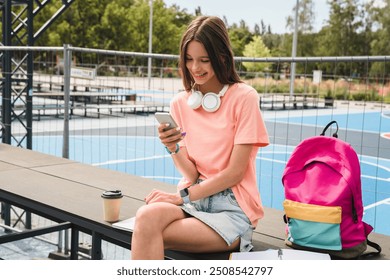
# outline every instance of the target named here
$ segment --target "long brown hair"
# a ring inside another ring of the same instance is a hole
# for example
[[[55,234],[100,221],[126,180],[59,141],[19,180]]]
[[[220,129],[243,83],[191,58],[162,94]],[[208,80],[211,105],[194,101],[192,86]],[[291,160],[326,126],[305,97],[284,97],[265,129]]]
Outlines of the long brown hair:
[[[194,81],[186,66],[186,56],[188,44],[194,40],[203,44],[207,52],[213,69],[219,82],[223,84],[231,84],[241,82],[241,80],[237,73],[235,68],[233,54],[227,30],[225,24],[220,18],[213,16],[199,16],[192,21],[189,25],[181,40],[180,49],[179,67],[182,73],[183,85],[188,92],[194,84]]]

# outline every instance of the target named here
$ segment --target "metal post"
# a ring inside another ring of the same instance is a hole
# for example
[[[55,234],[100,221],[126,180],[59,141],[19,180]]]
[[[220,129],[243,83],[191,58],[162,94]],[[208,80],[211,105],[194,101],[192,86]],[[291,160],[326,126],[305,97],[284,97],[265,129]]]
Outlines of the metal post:
[[[70,259],[73,260],[77,260],[78,258],[78,253],[79,235],[79,231],[73,227],[71,229],[71,244]]]
[[[70,81],[71,65],[71,61],[72,53],[71,55],[70,45],[66,44],[64,44],[64,122],[63,141],[63,145],[62,156],[65,158],[69,158],[69,119],[70,111],[69,113],[70,107],[69,108],[70,99]]]
[[[71,67],[71,63],[72,53],[70,49],[70,44],[64,44],[64,122],[63,141],[63,145],[62,156],[65,158],[69,158],[69,127],[70,105],[70,85]],[[69,233],[67,230],[64,232],[65,236],[65,254],[69,253]],[[59,237],[59,246],[61,246],[63,240],[61,231]],[[60,247],[57,249],[62,250]]]
[[[58,253],[62,253],[63,249],[63,234],[64,230],[63,232],[62,230],[58,232],[58,236],[57,251]]]
[[[27,84],[26,107],[26,123],[27,129],[26,127],[27,143],[27,149],[32,149],[32,136],[33,114],[33,75],[34,71],[33,58],[33,51],[27,51]],[[27,21],[28,31],[28,45],[33,47],[34,43],[33,20],[34,17],[33,12],[34,8],[34,4],[31,0],[27,2],[28,7],[27,11],[28,11]],[[31,228],[31,213],[26,213],[26,223],[28,228]]]
[[[11,125],[12,121],[11,114],[11,105],[12,80],[11,73],[12,71],[11,66],[11,62],[12,50],[5,50],[3,57],[3,74],[4,78],[3,83],[2,108],[2,121],[5,126],[3,133],[2,142],[7,144],[11,144]],[[2,23],[3,33],[3,40],[4,46],[12,46],[11,37],[12,14],[12,10],[11,8],[12,4],[10,0],[7,0],[3,5],[3,19]]]
[[[69,255],[71,251],[71,248],[69,242],[70,241],[69,234],[69,230],[65,230],[64,246],[64,251],[65,255]]]
[[[298,29],[298,18],[299,4],[299,0],[297,0],[296,3],[295,17],[294,24],[293,44],[292,45],[292,58],[295,58],[296,56],[297,43]],[[291,63],[290,88],[290,95],[291,97],[294,93],[295,72],[296,67],[296,63],[294,62]]]
[[[92,233],[92,246],[91,259],[94,260],[98,260],[102,259],[102,253],[101,249],[102,241],[101,234],[98,233],[94,231]]]
[[[148,53],[151,54],[152,52],[152,48],[153,22],[153,0],[150,0],[150,9],[149,28],[149,48]],[[150,91],[151,87],[151,71],[152,63],[152,59],[149,55],[148,60],[148,88]]]

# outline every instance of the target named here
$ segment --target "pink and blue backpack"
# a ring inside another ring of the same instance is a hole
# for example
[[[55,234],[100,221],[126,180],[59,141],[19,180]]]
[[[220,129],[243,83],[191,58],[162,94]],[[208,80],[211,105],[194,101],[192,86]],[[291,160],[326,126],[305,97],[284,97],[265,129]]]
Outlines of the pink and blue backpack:
[[[360,164],[356,153],[351,145],[337,138],[338,125],[336,121],[332,121],[324,129],[320,136],[312,137],[304,140],[295,148],[288,161],[284,170],[282,181],[285,193],[285,198],[283,205],[285,213],[284,217],[287,224],[286,233],[286,244],[292,248],[327,253],[334,258],[358,258],[362,256],[369,245],[376,249],[375,255],[380,253],[381,247],[367,238],[373,228],[362,220],[363,211]],[[332,137],[325,136],[325,132],[333,124],[337,125],[337,129]]]

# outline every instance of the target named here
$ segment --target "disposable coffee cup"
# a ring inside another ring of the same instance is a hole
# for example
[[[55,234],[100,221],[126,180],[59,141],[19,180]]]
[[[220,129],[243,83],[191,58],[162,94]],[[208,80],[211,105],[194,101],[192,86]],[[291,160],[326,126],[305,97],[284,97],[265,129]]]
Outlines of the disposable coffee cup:
[[[103,199],[103,208],[104,220],[108,222],[115,222],[119,220],[120,209],[121,205],[122,198],[123,196],[121,191],[119,190],[110,190],[108,191],[104,191],[102,195],[101,196]]]

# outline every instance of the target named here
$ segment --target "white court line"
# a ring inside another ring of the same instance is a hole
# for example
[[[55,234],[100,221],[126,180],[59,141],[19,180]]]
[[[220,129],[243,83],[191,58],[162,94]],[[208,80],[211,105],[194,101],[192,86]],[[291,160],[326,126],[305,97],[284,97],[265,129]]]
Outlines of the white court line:
[[[390,198],[386,198],[388,199],[385,199],[381,201],[379,201],[375,203],[368,205],[364,207],[364,210],[366,210],[376,207],[380,206],[378,205],[389,204],[390,206]]]
[[[390,181],[390,178],[381,178],[373,176],[365,175],[361,175],[362,178],[365,178],[375,180],[381,181],[388,182]]]
[[[94,166],[110,165],[113,164],[124,163],[133,162],[149,160],[170,157],[170,155],[164,155],[162,156],[156,156],[140,158],[124,160],[125,159],[119,160],[113,160],[104,162],[96,163],[91,164]]]
[[[388,112],[383,112],[381,113],[381,117],[386,118],[390,118],[389,114],[388,113],[390,112],[386,111]]]
[[[326,116],[330,115],[325,112],[322,113],[324,114],[318,114],[310,115],[312,114],[302,115],[293,115],[293,114],[285,116],[278,115],[278,117],[270,118],[272,117],[264,117],[267,121],[284,124],[298,125],[317,128],[319,125],[318,123],[314,124],[304,124],[302,119],[300,123],[299,122],[288,119],[290,118],[299,117],[303,118],[308,117]],[[358,109],[354,112],[350,111],[334,113],[331,115],[336,116],[340,115],[342,116],[346,114],[364,114],[364,111]],[[340,127],[340,129],[345,129],[343,130],[362,132],[362,130],[363,129],[357,129],[345,127]],[[377,134],[381,131],[377,131],[365,130],[363,132],[373,134]],[[379,113],[381,112],[377,110],[373,110],[372,113]]]
[[[262,157],[258,157],[257,155],[256,159],[267,161],[273,162],[277,163],[286,164],[286,161],[279,160],[266,158]]]
[[[175,177],[163,176],[142,176],[143,178],[154,179],[167,179],[176,180],[180,180],[183,178],[179,177]]]
[[[164,158],[168,158],[171,156],[169,155],[164,155],[160,156],[155,156],[139,158],[124,160],[126,159],[112,160],[103,162],[95,163],[91,164],[94,166],[98,166],[115,164],[122,163],[134,162],[141,161],[157,159]],[[259,159],[267,161],[275,161],[275,162],[284,164],[287,162],[285,161],[281,161],[273,159],[270,159],[262,157],[257,156],[256,159]],[[275,152],[282,154],[286,152]],[[273,152],[268,152],[266,153],[270,154]]]
[[[388,172],[390,172],[390,168],[382,165],[380,164],[369,162],[362,160],[361,163],[362,163],[373,166],[379,168],[383,169]]]
[[[364,207],[364,211],[365,211],[372,208],[377,207],[384,204],[389,204],[390,206],[390,198],[388,198],[381,201],[368,205]],[[362,175],[361,176],[362,178],[366,178],[376,180],[384,181],[389,182],[390,180],[390,178],[381,178],[372,176]],[[260,157],[256,157],[256,159],[258,159],[266,161],[270,161],[283,164],[287,164],[285,163],[287,162],[279,160],[271,159]],[[363,162],[366,164],[375,166],[383,169],[390,172],[390,168],[388,168],[384,166],[375,164],[376,163],[365,162],[367,161],[362,161],[363,164]]]
[[[170,157],[170,155],[164,155],[160,156],[156,156],[140,158],[135,159],[123,160],[115,160],[98,163],[93,164],[91,165],[97,166],[114,164],[121,163],[132,162],[163,158]],[[386,204],[390,204],[390,198],[388,198],[366,206],[364,208],[365,211],[372,208],[377,207],[380,205]],[[286,164],[286,161],[271,159],[257,156],[256,159],[267,161],[269,161],[282,164]],[[176,177],[154,176],[144,176],[142,177],[154,179],[160,178],[165,179],[180,180],[180,178]],[[390,168],[373,163],[364,161],[361,162],[363,163],[379,167],[385,169],[385,170],[390,172]],[[380,178],[371,176],[363,175],[362,176],[362,177],[372,179],[386,181],[390,181],[390,178]]]

